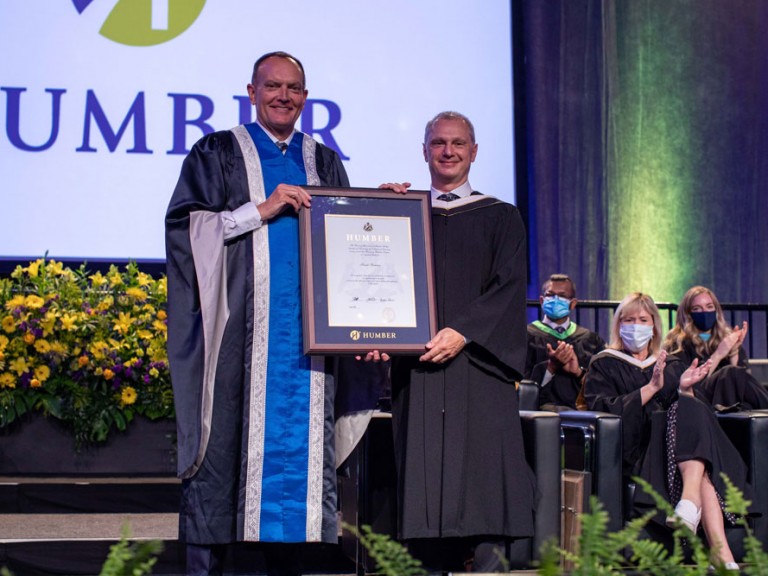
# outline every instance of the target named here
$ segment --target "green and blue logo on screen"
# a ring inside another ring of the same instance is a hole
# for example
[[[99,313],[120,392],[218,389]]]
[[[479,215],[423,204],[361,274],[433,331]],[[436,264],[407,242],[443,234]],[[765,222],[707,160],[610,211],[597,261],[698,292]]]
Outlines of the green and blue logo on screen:
[[[99,32],[103,36],[118,43],[131,46],[152,46],[172,40],[187,30],[194,22],[201,12],[206,0],[119,0],[104,22]],[[97,0],[71,0],[80,14]]]

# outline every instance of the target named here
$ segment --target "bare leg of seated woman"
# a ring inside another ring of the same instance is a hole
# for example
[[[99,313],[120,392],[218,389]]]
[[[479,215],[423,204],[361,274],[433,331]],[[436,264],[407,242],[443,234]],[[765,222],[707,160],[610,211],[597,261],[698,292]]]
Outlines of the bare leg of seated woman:
[[[714,554],[713,560],[717,559],[721,563],[728,567],[728,563],[734,563],[734,556],[727,542],[724,525],[724,517],[713,485],[706,475],[702,484],[702,523],[707,539]]]
[[[712,551],[714,564],[727,565],[734,562],[734,556],[726,540],[723,514],[714,487],[706,473],[704,462],[697,460],[690,460],[683,462],[679,462],[678,467],[682,476],[683,486],[681,501],[688,500],[701,510],[701,522]]]

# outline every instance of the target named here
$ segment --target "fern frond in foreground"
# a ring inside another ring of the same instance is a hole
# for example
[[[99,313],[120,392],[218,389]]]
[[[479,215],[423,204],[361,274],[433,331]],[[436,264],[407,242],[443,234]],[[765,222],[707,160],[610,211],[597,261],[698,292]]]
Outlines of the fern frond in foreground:
[[[737,523],[745,529],[744,547],[745,553],[742,571],[749,576],[768,576],[768,553],[763,549],[763,545],[755,536],[746,519],[748,509],[752,502],[745,499],[743,494],[730,480],[726,475],[721,475],[726,486],[726,509],[730,512],[736,514],[738,518]]]
[[[595,496],[590,499],[591,512],[580,514],[581,531],[575,552],[560,548],[554,540],[546,542],[541,549],[541,561],[537,563],[540,576],[625,576],[627,572],[671,576],[733,576],[721,566],[710,567],[711,550],[707,550],[700,538],[680,521],[673,529],[674,543],[670,551],[661,543],[643,536],[646,525],[660,512],[665,516],[673,516],[674,508],[642,478],[633,478],[639,487],[654,499],[656,508],[626,523],[621,530],[613,532],[608,531],[608,514]],[[359,532],[354,526],[344,524],[344,528],[356,536],[377,564],[378,573],[388,576],[424,576],[426,572],[418,561],[411,557],[406,548],[384,535],[374,533],[369,526],[362,526]],[[727,488],[725,496],[727,510],[738,515],[737,523],[745,530],[744,545],[745,554],[740,572],[749,576],[768,576],[768,553],[763,550],[763,544],[754,535],[747,521],[747,511],[751,503],[745,499],[742,492],[723,476]],[[563,561],[571,566],[566,572]]]
[[[379,573],[385,576],[423,576],[427,574],[426,570],[422,567],[421,562],[413,558],[404,546],[392,540],[389,536],[375,533],[368,525],[362,525],[360,529],[343,522],[343,528],[357,537],[376,563]]]
[[[110,551],[99,576],[140,576],[151,574],[151,570],[157,561],[157,556],[163,551],[163,544],[160,540],[138,541],[130,542],[130,528],[124,524],[120,541],[110,547]]]

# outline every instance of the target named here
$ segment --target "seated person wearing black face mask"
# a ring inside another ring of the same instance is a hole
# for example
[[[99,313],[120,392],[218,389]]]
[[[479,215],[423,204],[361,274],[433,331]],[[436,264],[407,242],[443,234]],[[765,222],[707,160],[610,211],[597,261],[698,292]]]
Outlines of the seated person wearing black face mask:
[[[575,284],[566,274],[554,274],[542,286],[540,300],[543,315],[542,319],[529,324],[527,328],[527,348],[525,377],[539,383],[540,388],[539,405],[542,410],[558,411],[575,409],[582,382],[592,356],[605,348],[605,343],[599,335],[573,322],[569,316],[577,304]]]
[[[742,345],[747,333],[748,327],[746,320],[741,326],[729,327],[725,321],[719,301],[712,291],[702,286],[694,286],[685,293],[678,307],[676,325],[667,335],[663,344],[664,349],[682,361],[686,367],[711,361],[707,377],[694,388],[694,393],[719,410],[744,410],[768,408],[768,394],[756,379],[747,371],[748,365],[747,355]]]

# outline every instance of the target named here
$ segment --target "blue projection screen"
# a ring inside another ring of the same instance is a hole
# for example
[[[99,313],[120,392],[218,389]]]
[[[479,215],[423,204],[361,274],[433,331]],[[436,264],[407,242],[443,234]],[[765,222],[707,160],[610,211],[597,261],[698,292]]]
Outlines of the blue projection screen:
[[[0,192],[1,198],[0,257],[21,259],[41,257],[92,259],[164,259],[164,214],[186,152],[205,132],[230,128],[254,117],[245,92],[255,58],[268,51],[285,50],[301,59],[306,69],[309,100],[298,127],[341,153],[353,187],[375,187],[386,181],[409,181],[420,190],[430,185],[421,147],[425,122],[441,110],[456,110],[469,116],[475,125],[479,150],[470,178],[473,188],[514,202],[514,171],[510,0],[487,0],[476,5],[461,0],[364,2],[348,0],[302,1],[278,4],[247,0],[40,0],[32,1],[0,0],[0,103],[4,120],[0,138]]]

